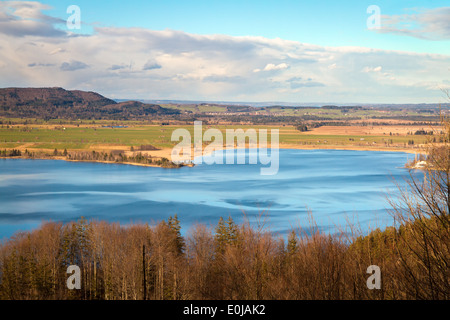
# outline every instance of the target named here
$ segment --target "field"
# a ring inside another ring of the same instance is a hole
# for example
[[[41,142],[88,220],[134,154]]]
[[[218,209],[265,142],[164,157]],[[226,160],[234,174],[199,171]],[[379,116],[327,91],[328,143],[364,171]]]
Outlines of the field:
[[[278,106],[255,108],[245,110],[245,107],[239,106],[211,105],[212,104],[161,104],[162,107],[178,110],[184,112],[217,114],[219,115],[232,112],[242,112],[257,115],[300,116],[315,116],[323,118],[336,119],[342,119],[358,117],[362,119],[386,118],[411,117],[431,118],[436,115],[435,111],[425,111],[402,109],[378,109],[366,107],[360,109],[353,107],[330,108],[308,107],[294,107]]]
[[[171,150],[179,141],[171,141],[172,132],[176,129],[181,128],[187,129],[194,138],[193,126],[167,125],[151,125],[135,122],[125,122],[119,127],[105,127],[105,123],[88,122],[81,125],[38,124],[34,125],[1,125],[0,130],[0,149],[13,149],[46,152],[50,153],[57,150],[110,152],[114,150],[120,150],[125,154],[132,154],[143,145],[151,145],[160,150],[145,151],[145,153],[157,158],[165,157],[170,159]],[[413,135],[418,130],[431,130],[431,128],[415,125],[397,125],[381,126],[323,126],[302,133],[294,127],[286,125],[274,126],[232,125],[203,125],[203,132],[210,128],[219,129],[223,134],[225,141],[225,133],[227,129],[235,130],[240,129],[244,130],[253,129],[257,132],[261,129],[267,129],[269,134],[271,129],[279,129],[279,142],[281,148],[297,148],[308,149],[315,148],[338,149],[371,150],[384,150],[414,152],[419,152],[419,147],[427,142],[431,136],[419,135]],[[210,143],[204,141],[204,146]],[[270,133],[268,139],[270,143]]]

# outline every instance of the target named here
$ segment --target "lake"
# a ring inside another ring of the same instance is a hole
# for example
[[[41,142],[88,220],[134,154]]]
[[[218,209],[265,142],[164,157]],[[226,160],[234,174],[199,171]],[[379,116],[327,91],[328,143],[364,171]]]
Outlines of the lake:
[[[391,152],[324,150],[301,150],[281,149],[280,154],[280,166],[277,174],[270,176],[260,175],[260,165],[239,164],[233,165],[205,164],[177,169],[168,169],[127,165],[61,161],[55,160],[0,159],[0,238],[9,237],[18,230],[30,230],[49,220],[67,222],[81,217],[125,223],[138,222],[156,222],[177,214],[184,234],[194,222],[216,225],[220,216],[226,218],[230,216],[237,222],[241,222],[245,216],[252,222],[264,218],[271,231],[284,234],[300,224],[307,227],[308,209],[322,230],[331,233],[336,231],[336,225],[344,225],[347,219],[359,224],[364,230],[393,224],[387,209],[386,195],[396,196],[397,190],[394,181],[404,185],[409,173],[403,167],[411,154]]]

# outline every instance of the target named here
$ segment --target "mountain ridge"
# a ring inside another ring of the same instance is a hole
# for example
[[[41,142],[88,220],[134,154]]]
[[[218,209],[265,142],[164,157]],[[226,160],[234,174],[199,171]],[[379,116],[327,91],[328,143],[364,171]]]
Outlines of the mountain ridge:
[[[12,87],[7,88],[0,88],[0,116],[6,117],[43,118],[66,118],[89,119],[112,119],[116,120],[139,119],[147,119],[154,115],[163,115],[178,114],[179,111],[161,107],[160,105],[144,103],[139,101],[131,101],[117,102],[93,91],[69,90],[59,87],[28,88]]]

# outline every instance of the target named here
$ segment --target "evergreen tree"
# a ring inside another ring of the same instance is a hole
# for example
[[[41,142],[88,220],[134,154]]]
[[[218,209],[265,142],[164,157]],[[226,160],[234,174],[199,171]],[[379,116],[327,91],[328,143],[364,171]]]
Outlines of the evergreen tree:
[[[224,217],[220,217],[218,224],[215,229],[215,237],[214,237],[216,244],[216,251],[223,254],[228,241],[228,229],[223,218]]]
[[[181,234],[181,229],[180,222],[178,219],[177,215],[175,213],[174,217],[170,216],[168,219],[168,225],[171,230],[175,233],[175,245],[178,253],[180,254],[183,252],[185,245],[184,240]]]
[[[231,245],[235,245],[238,241],[239,233],[238,226],[234,222],[230,215],[228,221],[224,221],[223,217],[220,217],[218,224],[215,230],[216,251],[220,253],[224,253],[226,246]]]
[[[227,242],[229,245],[233,245],[237,243],[238,239],[238,227],[234,222],[230,215],[226,223],[227,225],[227,233],[228,237]]]

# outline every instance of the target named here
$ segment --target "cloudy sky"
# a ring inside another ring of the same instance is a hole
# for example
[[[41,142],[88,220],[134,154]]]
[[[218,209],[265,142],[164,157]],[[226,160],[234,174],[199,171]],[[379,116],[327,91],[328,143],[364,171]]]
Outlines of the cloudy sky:
[[[263,101],[358,103],[415,103],[444,101],[441,89],[450,89],[450,8],[448,0],[418,1],[400,0],[292,1],[176,0],[142,1],[53,0],[49,1],[0,1],[0,87],[41,87],[46,86],[95,91],[111,98],[162,99],[265,102]],[[79,7],[81,21],[78,29],[76,12],[71,5]]]

